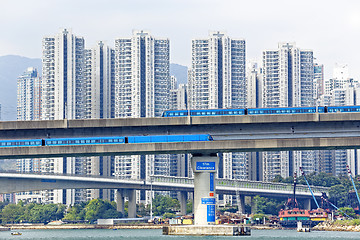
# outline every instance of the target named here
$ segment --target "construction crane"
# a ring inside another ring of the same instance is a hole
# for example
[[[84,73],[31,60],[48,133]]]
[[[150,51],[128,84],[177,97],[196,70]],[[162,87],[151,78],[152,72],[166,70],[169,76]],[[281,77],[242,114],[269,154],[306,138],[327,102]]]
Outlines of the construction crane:
[[[360,207],[360,200],[357,189],[355,185],[355,183],[352,176],[349,166],[347,164],[347,168],[348,174],[351,180],[356,194],[359,204],[359,209]]]
[[[307,184],[313,198],[315,203],[316,203],[318,209],[320,208],[318,203],[310,186],[307,180],[304,172],[300,166],[301,175],[302,174]]]
[[[333,207],[337,210],[341,212],[350,219],[352,219],[352,217],[351,217],[343,211],[341,210],[328,200],[322,196],[321,198],[325,201],[327,202]]]

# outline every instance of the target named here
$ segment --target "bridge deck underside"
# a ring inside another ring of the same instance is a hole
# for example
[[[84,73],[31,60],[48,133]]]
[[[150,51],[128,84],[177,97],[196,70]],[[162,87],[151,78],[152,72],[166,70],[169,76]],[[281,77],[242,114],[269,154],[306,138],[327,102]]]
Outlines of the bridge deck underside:
[[[15,158],[37,158],[56,157],[79,156],[119,155],[136,155],[155,154],[178,153],[204,153],[233,152],[273,151],[299,150],[344,149],[355,149],[360,148],[360,137],[336,137],[334,138],[302,138],[294,139],[290,138],[284,139],[273,139],[225,140],[202,142],[189,142],[167,143],[149,143],[109,145],[64,146],[32,147],[0,148],[0,158],[4,159]]]

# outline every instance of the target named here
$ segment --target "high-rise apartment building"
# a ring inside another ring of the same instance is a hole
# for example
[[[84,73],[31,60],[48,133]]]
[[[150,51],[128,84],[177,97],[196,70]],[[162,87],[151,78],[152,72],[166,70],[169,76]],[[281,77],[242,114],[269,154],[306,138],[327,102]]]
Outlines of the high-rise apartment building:
[[[322,64],[314,63],[314,97],[315,99],[319,99],[321,95],[322,95],[325,93],[324,84],[324,65]]]
[[[331,106],[336,106],[359,105],[360,103],[358,96],[360,92],[360,87],[357,81],[350,77],[349,72],[348,66],[345,64],[336,64],[333,71],[333,78],[325,80],[325,94],[321,98],[321,105]],[[349,166],[353,174],[359,174],[360,172],[359,164],[357,164],[359,160],[359,156],[360,152],[358,150],[349,149],[345,150],[326,150],[321,153],[330,157],[323,158],[325,166],[328,166],[326,170],[330,173],[334,175],[343,175],[347,173],[346,165],[350,165]]]
[[[189,71],[188,94],[188,103],[191,109],[206,109],[229,108],[241,108],[246,107],[247,101],[247,82],[245,76],[245,40],[241,39],[232,39],[223,32],[210,32],[209,38],[197,39],[192,40],[192,63]],[[249,167],[248,159],[249,159],[248,153],[224,153],[220,158],[218,177],[230,179],[248,179]]]
[[[39,120],[41,112],[41,79],[38,72],[36,68],[29,67],[23,74],[18,77],[17,82],[17,120]],[[39,172],[41,164],[41,159],[17,159],[17,172]],[[22,192],[16,194],[16,201],[21,200],[25,202],[29,201],[32,202],[39,202],[41,199],[41,193],[38,191],[31,192]]]
[[[100,40],[93,48],[84,50],[85,67],[84,70],[84,88],[85,94],[84,107],[84,118],[89,119],[114,118],[114,104],[115,94],[114,90],[115,64],[115,51]],[[83,157],[83,166],[86,170],[85,174],[89,175],[112,176],[112,167],[114,156],[103,156],[97,157]],[[105,189],[88,189],[86,192],[86,199],[89,200],[96,198],[101,198],[111,200],[113,199],[113,191]]]
[[[162,112],[168,109],[169,99],[170,77],[169,73],[170,63],[170,43],[168,39],[158,39],[151,36],[149,32],[143,31],[133,31],[133,36],[130,38],[120,38],[115,40],[115,117],[150,117],[161,116]]]
[[[277,50],[267,50],[263,52],[263,103],[263,107],[281,107],[314,106],[314,91],[313,86],[314,76],[313,53],[311,50],[303,50],[296,47],[294,43],[279,43]],[[270,152],[264,153],[263,163],[264,173],[264,181],[271,181],[276,175],[280,175],[284,177],[288,177],[301,166],[305,167],[304,171],[313,171],[312,160],[313,160],[311,151],[305,151],[301,152]]]
[[[43,71],[42,84],[42,111],[41,116],[42,120],[77,119],[83,119],[85,116],[85,81],[84,77],[85,67],[85,58],[84,51],[85,43],[84,38],[76,36],[68,29],[62,29],[59,33],[54,36],[43,37],[42,56]],[[86,174],[86,162],[85,158],[56,158],[54,159],[42,159],[41,164],[41,171],[46,172],[80,174]],[[53,190],[44,192],[43,197],[45,202],[73,204],[77,202],[85,200],[85,191],[81,190]]]
[[[62,31],[54,36],[43,38],[43,49],[42,59],[43,67],[42,71],[43,75],[42,86],[43,91],[42,100],[42,119],[45,120],[70,119],[80,119],[84,118],[84,99],[85,95],[84,86],[84,51],[85,43],[84,38],[76,36],[66,29],[63,29]]]
[[[160,117],[163,111],[169,109],[170,95],[170,43],[169,39],[154,38],[148,31],[138,31],[134,30],[132,37],[126,38],[119,38],[115,40],[115,118],[130,117]],[[126,156],[116,157],[114,169],[116,176],[127,178],[143,179],[148,178],[152,175],[169,175],[170,159],[170,155],[151,155],[147,156]],[[145,200],[145,194],[141,194],[140,200]]]
[[[85,66],[84,81],[85,99],[84,103],[85,109],[85,113],[84,117],[93,119],[110,118],[114,118],[114,106],[115,94],[114,83],[115,71],[114,73],[115,65],[115,51],[100,40],[95,47],[85,50]]]
[[[179,84],[179,87],[178,85],[176,77],[172,76],[171,77],[170,92],[170,96],[169,109],[174,110],[183,110],[187,109],[187,85],[185,84]]]
[[[259,64],[255,61],[249,61],[247,64],[246,76],[247,82],[247,107],[250,108],[261,108],[262,106],[262,70],[259,66]]]
[[[17,120],[40,120],[41,104],[41,80],[38,72],[36,68],[29,67],[22,75],[18,77],[17,82]]]
[[[232,39],[222,32],[211,32],[209,38],[203,39],[196,39],[192,40],[192,62],[189,77],[189,104],[191,109],[203,109],[241,107],[246,107],[246,87],[247,85],[245,75],[245,40],[241,39]]]

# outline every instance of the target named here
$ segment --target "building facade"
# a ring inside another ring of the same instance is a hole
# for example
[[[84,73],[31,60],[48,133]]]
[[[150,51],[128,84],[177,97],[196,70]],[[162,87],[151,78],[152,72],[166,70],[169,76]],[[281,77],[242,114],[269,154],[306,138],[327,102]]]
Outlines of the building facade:
[[[263,52],[263,94],[262,98],[263,102],[263,107],[289,107],[314,106],[314,75],[313,52],[310,50],[303,50],[296,47],[295,43],[279,43],[277,50],[267,50]],[[310,151],[294,152],[269,152],[263,153],[263,163],[264,173],[263,180],[270,181],[277,175],[284,177],[288,177],[301,166],[305,167],[304,171],[314,171],[313,156],[314,152]]]
[[[218,32],[210,32],[208,38],[198,39],[192,40],[192,61],[188,76],[188,103],[191,109],[207,109],[230,108],[244,108],[247,104],[247,83],[245,75],[246,70],[245,53],[245,40],[241,39],[233,39],[226,35],[226,33],[217,31]],[[249,153],[225,153],[220,155],[218,177],[229,179],[249,179]],[[223,200],[228,201],[228,199]]]
[[[171,85],[170,72],[170,43],[169,39],[157,38],[153,37],[148,31],[140,31],[134,30],[132,36],[128,38],[119,38],[115,40],[115,118],[132,117],[159,117],[164,110],[168,110],[170,106],[170,89]],[[170,175],[170,170],[171,155],[149,155],[147,156],[120,156],[115,158],[114,174],[119,177],[127,178],[142,179],[148,178],[153,175]],[[149,196],[145,196],[145,192],[141,192],[141,196],[137,199],[148,201]]]

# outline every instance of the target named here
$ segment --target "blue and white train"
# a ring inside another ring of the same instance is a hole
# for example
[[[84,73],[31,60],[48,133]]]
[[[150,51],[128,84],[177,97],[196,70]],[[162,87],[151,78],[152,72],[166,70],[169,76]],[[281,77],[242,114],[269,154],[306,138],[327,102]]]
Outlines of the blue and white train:
[[[208,141],[213,141],[213,138],[208,134],[196,134],[194,135],[169,135],[147,136],[121,136],[99,137],[93,137],[71,138],[59,138],[37,139],[8,140],[0,140],[0,147],[19,147],[42,146],[59,146],[82,145],[91,145],[108,144],[147,143],[175,142],[185,142]]]
[[[50,146],[73,145],[85,145],[108,144],[121,144],[144,143],[175,142],[214,141],[210,134],[198,134],[196,135],[170,135],[148,136],[125,136],[103,137],[64,138],[31,139],[11,140],[0,140],[0,147],[17,147],[40,146]],[[272,108],[250,108],[228,109],[215,109],[193,110],[174,110],[164,111],[162,117],[186,117],[190,112],[190,116],[212,116],[235,115],[259,115],[282,114],[293,114],[318,113],[356,112],[360,112],[360,106],[322,106],[318,107],[304,107]]]
[[[189,112],[191,116],[213,116],[236,115],[259,115],[282,114],[291,114],[318,113],[325,113],[348,112],[360,112],[360,106],[321,106],[317,107],[287,107],[265,108],[250,108],[228,109],[214,109],[192,110],[171,110],[163,112],[162,117],[182,117],[189,116]]]

